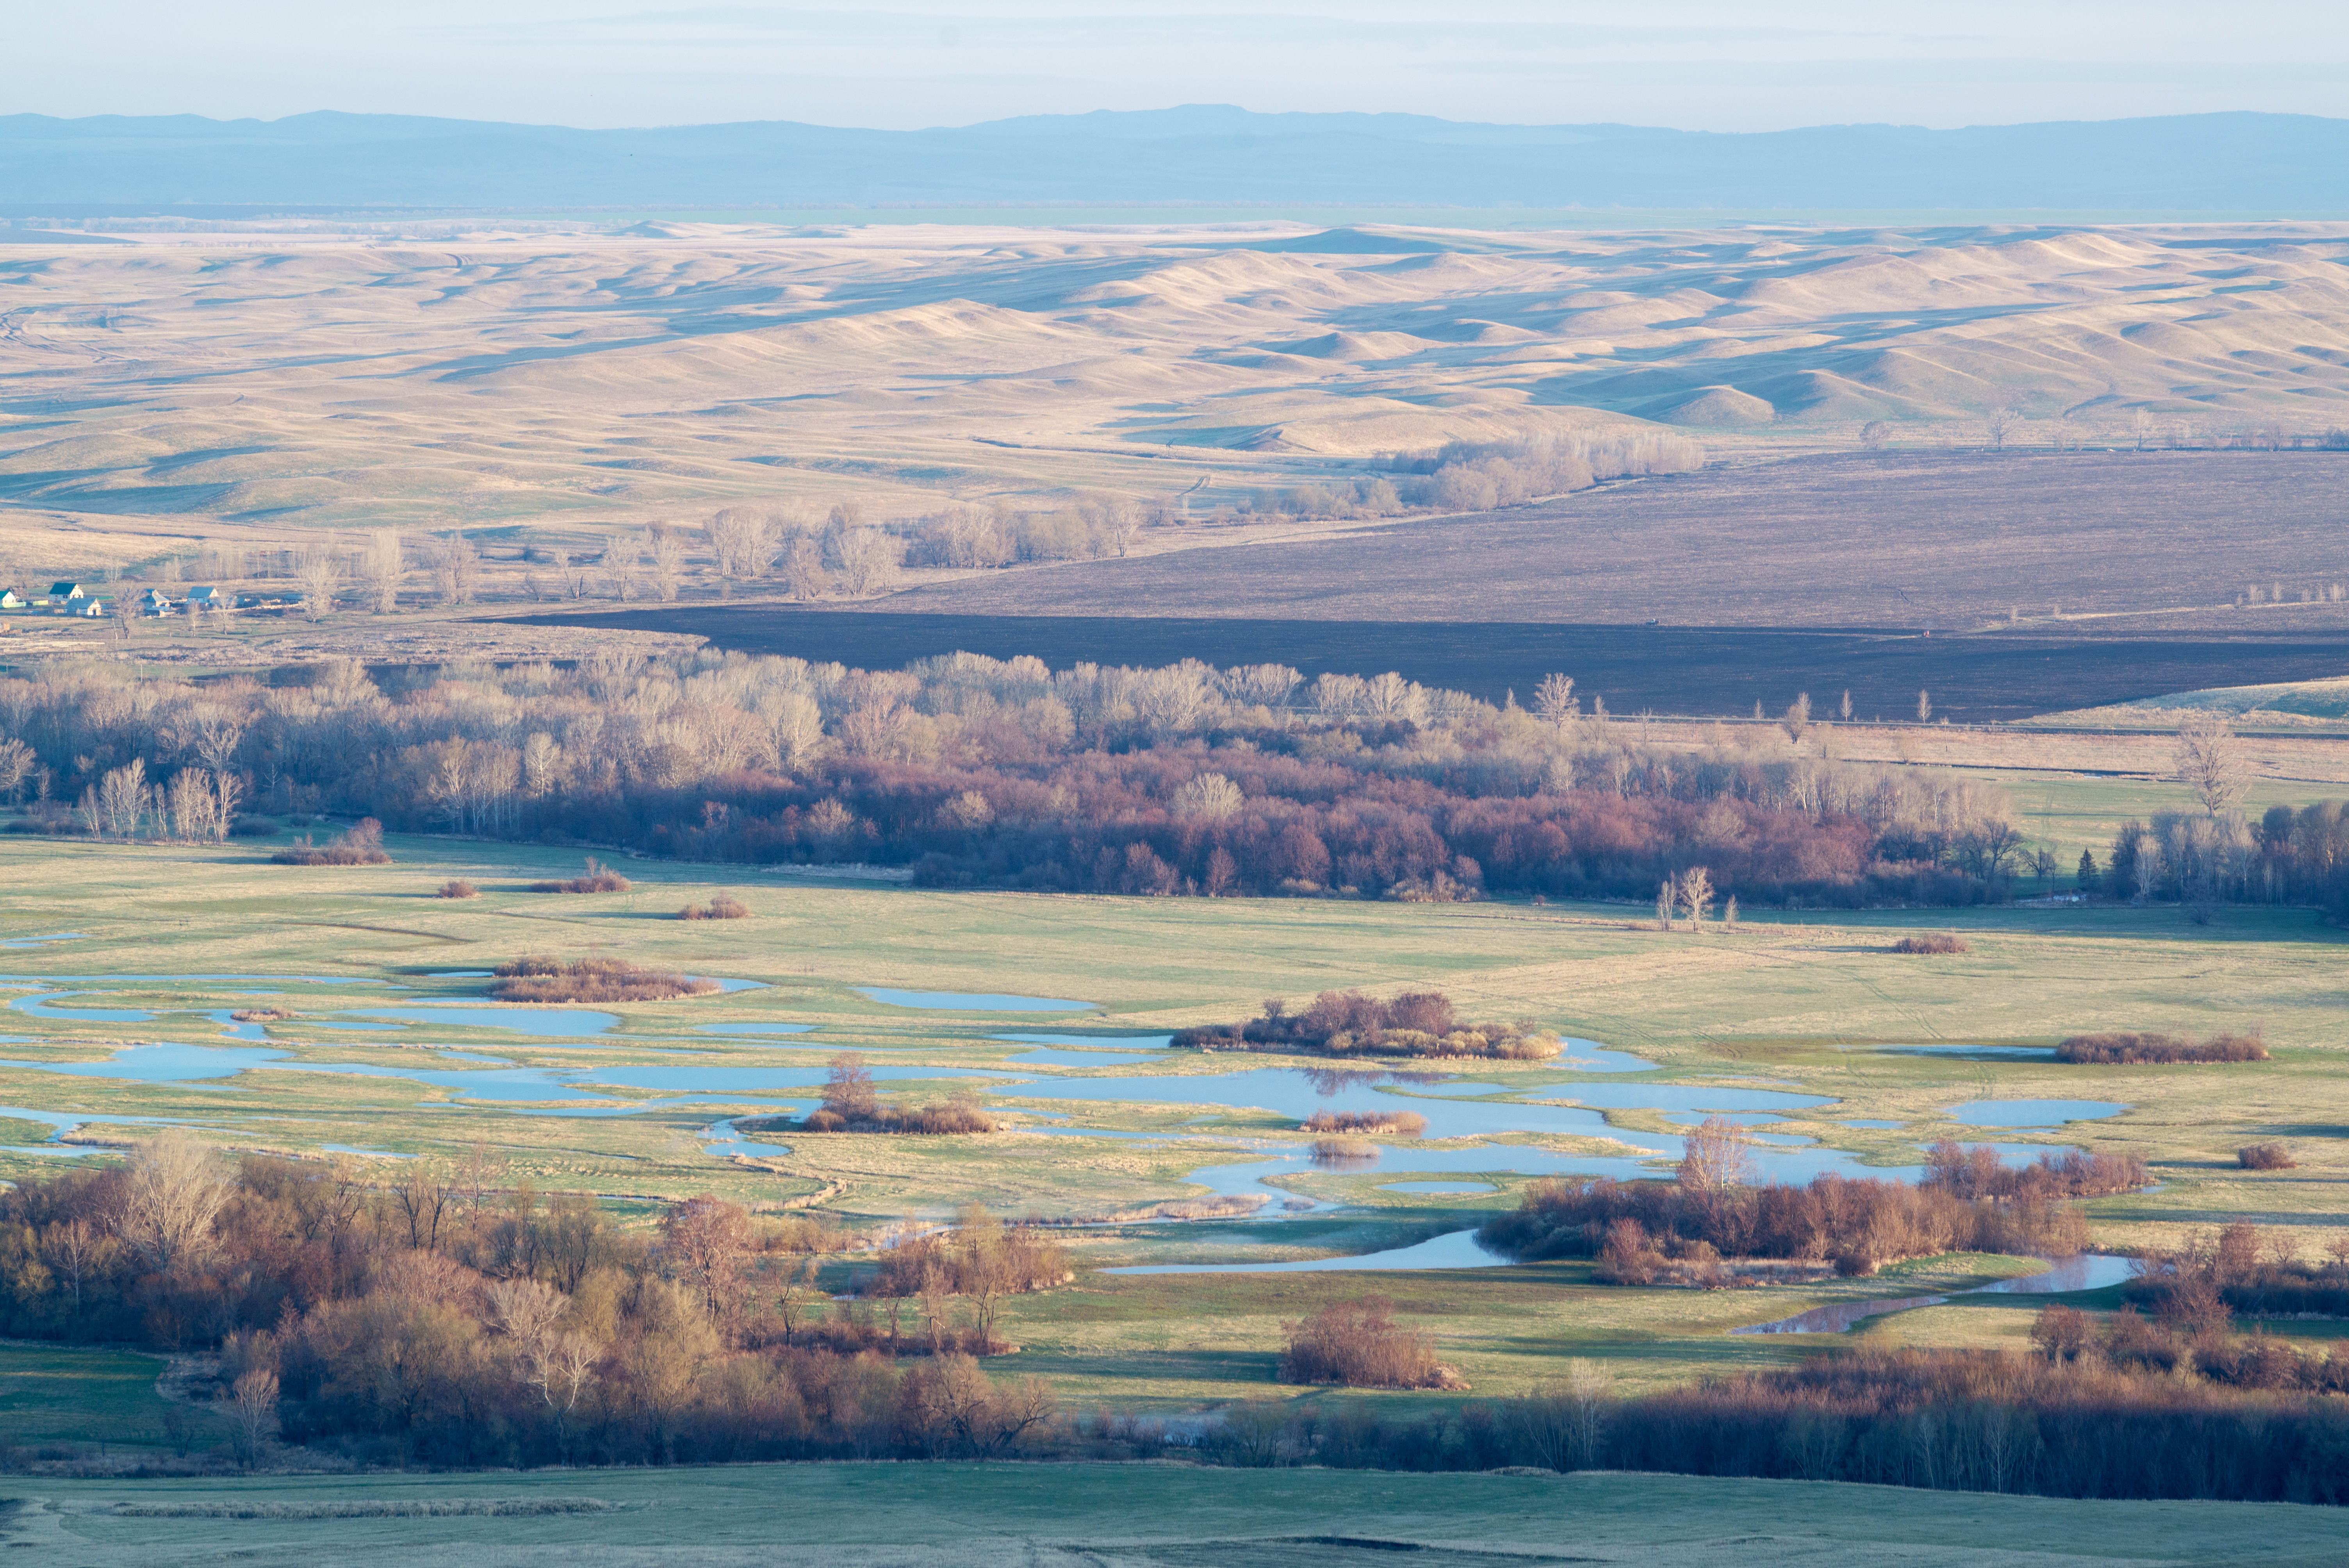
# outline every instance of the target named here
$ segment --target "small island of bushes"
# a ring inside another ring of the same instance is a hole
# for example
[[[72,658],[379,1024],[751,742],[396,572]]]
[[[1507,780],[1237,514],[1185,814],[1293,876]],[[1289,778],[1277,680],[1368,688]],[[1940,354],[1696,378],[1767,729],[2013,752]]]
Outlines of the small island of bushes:
[[[2257,1031],[2244,1037],[2224,1032],[2198,1042],[2184,1037],[2156,1033],[2113,1032],[2078,1035],[2065,1038],[2056,1049],[2057,1060],[2076,1065],[2158,1065],[2268,1060],[2270,1055]]]
[[[1284,998],[1267,998],[1260,1016],[1244,1024],[1195,1026],[1174,1033],[1170,1043],[1176,1048],[1252,1051],[1276,1054],[1546,1060],[1560,1054],[1558,1038],[1530,1021],[1470,1023],[1461,1018],[1452,999],[1438,992],[1411,992],[1383,1001],[1357,991],[1323,991],[1304,1011],[1291,1014]]]
[[[657,1001],[718,993],[721,988],[718,981],[636,965],[620,958],[597,957],[566,963],[548,957],[524,956],[497,966],[489,995],[500,1001],[533,1003],[604,1003]]]

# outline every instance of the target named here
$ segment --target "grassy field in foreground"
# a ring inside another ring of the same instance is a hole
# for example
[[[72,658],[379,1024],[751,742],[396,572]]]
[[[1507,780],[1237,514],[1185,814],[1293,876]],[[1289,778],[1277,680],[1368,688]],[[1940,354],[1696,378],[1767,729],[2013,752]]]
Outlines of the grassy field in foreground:
[[[128,1482],[10,1478],[0,1491],[18,1505],[0,1519],[0,1546],[39,1548],[37,1561],[123,1568],[216,1562],[418,1563],[445,1562],[452,1552],[477,1561],[705,1564],[829,1563],[1049,1568],[1130,1564],[1268,1568],[1385,1562],[1419,1545],[1410,1560],[1469,1568],[1527,1560],[1680,1564],[1977,1565],[1994,1562],[2215,1563],[2335,1563],[2349,1547],[2349,1519],[2340,1511],[2276,1504],[2087,1501],[1893,1491],[1856,1485],[1599,1474],[1568,1476],[1206,1470],[1166,1465],[808,1465],[676,1470]],[[490,1507],[567,1502],[579,1511],[519,1517],[487,1515]],[[482,1513],[434,1517],[427,1510],[470,1504]]]
[[[55,1443],[84,1448],[163,1449],[175,1446],[167,1420],[173,1408],[157,1393],[157,1380],[166,1365],[160,1357],[102,1348],[0,1341],[0,1439],[18,1448],[36,1449]],[[181,1406],[181,1442],[203,1449],[228,1439],[229,1423],[202,1406]]]
[[[697,1191],[756,1202],[810,1200],[854,1222],[942,1214],[974,1198],[1021,1215],[1081,1216],[1196,1193],[1190,1170],[1251,1157],[1247,1140],[1295,1127],[1216,1079],[1267,1062],[1177,1056],[1155,1066],[1007,1065],[1031,1046],[995,1037],[1042,1031],[1132,1035],[1250,1014],[1262,997],[1340,986],[1441,985],[1481,1015],[1532,1017],[1661,1063],[1639,1081],[1788,1088],[1832,1098],[1770,1128],[1899,1167],[1939,1135],[2143,1151],[2161,1190],[2090,1205],[2096,1240],[2114,1248],[2168,1243],[2239,1216],[2288,1227],[2312,1254],[2349,1212],[2343,934],[2305,910],[2241,909],[2198,928],[2175,909],[2081,908],[1773,913],[1733,933],[1658,933],[1625,907],[1123,899],[937,892],[678,864],[626,861],[634,892],[579,898],[523,891],[577,857],[540,848],[397,837],[384,868],[281,868],[253,846],[100,845],[0,837],[0,940],[72,932],[78,938],[0,957],[20,989],[109,992],[5,1014],[0,1144],[0,1176],[59,1166],[39,1117],[87,1119],[83,1138],[134,1137],[145,1119],[189,1121],[227,1147],[315,1155],[341,1147],[451,1161],[481,1144],[510,1179],[602,1194],[630,1215]],[[1901,1276],[1728,1295],[1602,1288],[1559,1266],[1460,1274],[1109,1277],[1018,1303],[1005,1319],[1030,1360],[1076,1401],[1151,1408],[1268,1394],[1279,1323],[1334,1294],[1390,1289],[1484,1394],[1526,1387],[1577,1353],[1609,1360],[1632,1387],[1795,1355],[1799,1346],[1724,1333],[1838,1298],[1909,1295],[1950,1282]],[[1100,1107],[1102,1130],[1186,1134],[1152,1142],[1019,1130],[982,1139],[781,1135],[787,1154],[750,1161],[710,1153],[703,1130],[720,1117],[811,1105],[828,1055],[849,1046],[913,1075],[883,1087],[912,1099],[947,1092],[949,1068],[982,1069],[990,1103],[1021,1105],[1019,1078],[1197,1073],[1198,1100]],[[1301,1222],[1112,1226],[1065,1233],[1081,1265],[1353,1254],[1465,1227],[1516,1198],[1525,1178],[1486,1172],[1491,1195],[1420,1198],[1380,1190],[1413,1173],[1412,1142],[1390,1140],[1374,1175],[1299,1171],[1279,1183],[1347,1206]],[[477,971],[524,952],[606,954],[768,984],[730,995],[606,1008],[616,1026],[574,1041],[494,1027],[502,1015],[366,1033],[335,1028],[334,1010],[478,996]],[[2264,1021],[2275,1060],[2219,1067],[2115,1068],[1890,1051],[1898,1044],[2047,1043],[2080,1028],[2238,1028]],[[560,1102],[467,1099],[467,1072],[543,1069],[622,1076],[689,1063],[782,1075],[799,1087],[667,1099],[657,1089],[611,1085],[595,1117],[559,1116]],[[157,1084],[49,1071],[158,1039],[253,1051],[235,1074]],[[2127,1110],[2053,1131],[1990,1133],[1950,1119],[1961,1101],[2027,1098],[2114,1101]],[[1081,998],[1080,1013],[924,1012],[870,1001],[858,985]],[[1945,1326],[1954,1343],[2015,1343],[2031,1303],[1949,1308],[1882,1333]],[[302,1015],[239,1041],[204,1015],[253,1005],[259,991]],[[1475,1080],[1571,1099],[1557,1067],[1478,1066]],[[1890,941],[1916,929],[1960,931],[1971,951],[1941,959],[1892,955]],[[726,890],[748,901],[753,919],[680,923],[673,912]],[[2298,1169],[2241,1171],[2233,1149],[2267,1138],[2292,1144]],[[767,1040],[699,1032],[707,1024],[784,1020],[812,1032]],[[1659,1109],[1609,1110],[1613,1130],[1677,1130]],[[1603,1138],[1522,1137],[1568,1153],[1624,1153]],[[264,1063],[362,1066],[377,1077],[269,1069]],[[469,902],[430,896],[458,875],[484,890]],[[1952,1259],[1911,1266],[1955,1276],[1980,1265]]]

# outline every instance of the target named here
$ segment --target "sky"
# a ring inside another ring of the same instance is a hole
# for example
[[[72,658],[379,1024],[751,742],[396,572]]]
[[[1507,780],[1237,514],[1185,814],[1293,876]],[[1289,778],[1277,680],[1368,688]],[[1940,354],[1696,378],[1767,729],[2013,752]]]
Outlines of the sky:
[[[1531,124],[1614,122],[1732,132],[1847,122],[1953,126],[2248,109],[2349,116],[2349,5],[2340,1],[1975,0],[1964,5],[1844,0],[1789,4],[1485,0],[1139,1],[1124,5],[938,0],[889,5],[665,5],[636,0],[73,0],[15,11],[0,112],[274,118],[324,108],[605,128],[770,119],[901,129],[1038,114],[1227,103],[1256,110],[1410,112],[1454,119]]]

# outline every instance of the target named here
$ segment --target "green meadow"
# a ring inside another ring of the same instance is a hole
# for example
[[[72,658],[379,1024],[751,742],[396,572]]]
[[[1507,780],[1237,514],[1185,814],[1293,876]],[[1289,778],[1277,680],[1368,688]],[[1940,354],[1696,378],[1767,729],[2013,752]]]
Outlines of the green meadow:
[[[1291,1170],[1275,1187],[1341,1205],[1295,1219],[1135,1222],[1153,1204],[1202,1193],[1190,1171],[1252,1159],[1296,1125],[1217,1081],[1278,1058],[1177,1056],[1157,1064],[1004,1065],[1034,1047],[1001,1034],[1149,1035],[1335,987],[1440,986],[1478,1016],[1525,1017],[1658,1062],[1640,1081],[1785,1088],[1833,1098],[1765,1129],[1848,1150],[1873,1168],[1912,1167],[1938,1136],[2138,1151],[2152,1162],[2159,1190],[2089,1206],[2095,1243],[2110,1250],[2171,1244],[2238,1217],[2284,1227],[2314,1256],[2344,1212],[2344,934],[2307,911],[2236,909],[2202,926],[2175,909],[2106,906],[1769,913],[1735,927],[1663,933],[1634,907],[1126,899],[952,892],[731,867],[624,861],[633,890],[597,896],[531,893],[528,882],[577,870],[572,851],[395,836],[390,866],[296,868],[268,863],[267,848],[91,843],[0,837],[0,939],[79,934],[0,956],[16,998],[75,990],[48,1008],[150,1013],[144,1020],[0,1013],[0,1174],[17,1177],[109,1153],[158,1120],[187,1123],[226,1149],[347,1160],[388,1181],[404,1155],[453,1166],[481,1150],[503,1184],[591,1192],[633,1218],[693,1192],[820,1210],[855,1228],[944,1218],[972,1200],[1019,1217],[1112,1221],[1062,1232],[1081,1268],[1074,1285],[1013,1302],[1003,1318],[1023,1369],[1048,1376],[1076,1406],[1150,1410],[1302,1393],[1275,1381],[1281,1323],[1370,1287],[1389,1293],[1484,1395],[1533,1387],[1576,1356],[1605,1361],[1628,1389],[1786,1359],[1804,1343],[1727,1333],[1829,1301],[1937,1294],[2026,1265],[2001,1258],[1923,1259],[1868,1279],[1722,1293],[1599,1287],[1578,1263],[1449,1272],[1124,1276],[1093,1272],[1121,1264],[1306,1259],[1377,1251],[1467,1228],[1516,1198],[1527,1177],[1445,1169],[1440,1180],[1490,1185],[1489,1194],[1414,1195],[1383,1189],[1415,1173],[1412,1140],[1386,1139],[1374,1171]],[[987,1137],[758,1134],[784,1153],[739,1158],[710,1150],[714,1121],[814,1107],[812,1087],[730,1097],[604,1086],[589,1117],[552,1114],[581,1100],[481,1098],[497,1074],[679,1064],[793,1070],[811,1087],[840,1047],[911,1072],[881,1087],[913,1102],[949,1094],[958,1080],[921,1068],[987,1069],[987,1101],[1019,1112]],[[349,1031],[340,1012],[479,998],[480,971],[523,954],[606,954],[764,985],[719,995],[597,1007],[617,1025],[574,1039],[519,1033],[485,1017]],[[2230,1066],[2095,1068],[1987,1057],[1900,1055],[1900,1045],[2045,1045],[2079,1029],[2239,1029],[2262,1025],[2275,1059]],[[1013,1078],[1195,1074],[1195,1100],[1087,1105],[1084,1133],[1061,1134]],[[46,1070],[158,1041],[276,1053],[237,1072],[156,1083]],[[1876,1321],[1862,1333],[2019,1345],[2037,1300],[1999,1297]],[[2025,1098],[2124,1102],[2125,1113],[2033,1133],[1961,1128],[1946,1113],[1966,1100]],[[1081,999],[1080,1013],[922,1011],[867,999],[869,986]],[[1464,1074],[1496,1094],[1572,1099],[1557,1067],[1478,1064]],[[1889,944],[1915,930],[1958,931],[1971,951],[1940,958],[1895,955]],[[2292,1146],[2297,1170],[2242,1171],[2234,1149],[2270,1139]],[[1571,1154],[1638,1154],[1597,1134],[1506,1138]],[[675,912],[724,892],[746,902],[750,919],[686,923]],[[224,1035],[233,1008],[290,1007],[254,1040]],[[1609,1110],[1607,1132],[1679,1131],[1658,1109]],[[90,1414],[81,1434],[138,1443],[135,1418]],[[761,1039],[708,1027],[781,1021],[810,1032]],[[482,889],[470,901],[433,895],[459,876]],[[70,1146],[42,1141],[61,1119],[77,1122]],[[831,1263],[825,1282],[844,1285],[862,1264]],[[286,1069],[357,1065],[375,1076]]]

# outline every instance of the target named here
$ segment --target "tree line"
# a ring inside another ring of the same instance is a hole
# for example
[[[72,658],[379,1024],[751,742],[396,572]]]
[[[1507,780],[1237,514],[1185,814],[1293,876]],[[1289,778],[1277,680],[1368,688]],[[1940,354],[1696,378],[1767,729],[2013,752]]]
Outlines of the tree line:
[[[710,652],[655,661],[612,650],[574,666],[462,664],[368,670],[350,662],[199,682],[97,665],[57,665],[0,686],[0,793],[31,800],[16,829],[117,838],[218,836],[325,811],[375,819],[393,830],[629,847],[683,859],[756,862],[872,861],[910,867],[921,884],[1117,892],[1464,899],[1489,892],[1630,898],[1702,868],[1705,892],[1763,902],[1966,903],[2003,895],[2020,842],[2002,793],[1950,774],[1780,752],[1648,745],[1553,676],[1530,711],[1384,676],[1303,677],[1286,665],[1131,667],[950,655],[890,672]],[[188,775],[205,791],[233,790],[239,815],[184,825],[170,805]]]

